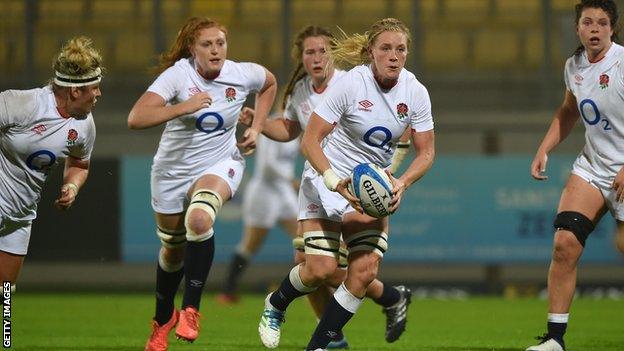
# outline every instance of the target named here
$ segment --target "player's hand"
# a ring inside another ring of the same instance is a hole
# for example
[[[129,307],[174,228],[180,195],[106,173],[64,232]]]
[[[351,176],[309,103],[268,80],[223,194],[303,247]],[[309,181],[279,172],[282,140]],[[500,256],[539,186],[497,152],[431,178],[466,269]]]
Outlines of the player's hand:
[[[258,131],[252,128],[248,128],[243,135],[243,140],[236,145],[243,149],[243,155],[246,156],[251,155],[255,151],[256,145],[256,140],[259,133]]]
[[[212,103],[212,99],[208,92],[201,92],[193,95],[186,101],[182,102],[184,109],[184,114],[190,114],[195,112],[201,109],[210,107]]]
[[[77,193],[77,188],[73,185],[68,184],[64,184],[61,188],[61,193],[59,198],[55,200],[54,204],[57,209],[61,210],[65,210],[69,209],[75,200]]]
[[[360,213],[364,213],[360,200],[356,196],[351,193],[349,185],[351,182],[351,178],[347,177],[339,181],[336,187],[336,191],[346,199],[347,199],[349,203],[356,211]]]
[[[404,182],[399,179],[395,178],[387,168],[385,171],[391,181],[393,187],[391,191],[392,195],[392,198],[389,203],[390,206],[389,211],[392,214],[397,210],[400,204],[403,195],[407,187]]]
[[[243,108],[239,114],[238,122],[248,127],[250,127],[252,124],[255,114],[255,110],[251,108],[247,107],[243,107]]]
[[[539,180],[547,180],[549,176],[545,175],[548,157],[546,153],[538,151],[533,160],[531,166],[531,175],[534,179]]]
[[[615,190],[616,192],[616,201],[619,202],[624,202],[624,167],[618,171],[618,172],[611,186],[611,188]]]

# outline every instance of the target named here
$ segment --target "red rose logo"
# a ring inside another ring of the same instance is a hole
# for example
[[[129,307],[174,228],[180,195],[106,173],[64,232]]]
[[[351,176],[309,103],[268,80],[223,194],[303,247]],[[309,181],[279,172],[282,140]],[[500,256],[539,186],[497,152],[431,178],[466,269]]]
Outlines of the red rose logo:
[[[601,74],[599,78],[599,84],[601,89],[604,89],[608,87],[609,80],[609,76],[606,74]]]
[[[227,101],[230,102],[234,101],[236,98],[236,91],[234,88],[230,87],[225,90],[225,96]]]
[[[399,103],[397,106],[397,114],[400,120],[406,117],[408,113],[408,106],[404,103]]]
[[[76,141],[78,137],[78,132],[74,129],[70,129],[68,133],[68,140],[71,141]]]
[[[67,141],[67,145],[69,146],[73,146],[75,143],[78,137],[78,132],[74,129],[70,129],[68,132]]]

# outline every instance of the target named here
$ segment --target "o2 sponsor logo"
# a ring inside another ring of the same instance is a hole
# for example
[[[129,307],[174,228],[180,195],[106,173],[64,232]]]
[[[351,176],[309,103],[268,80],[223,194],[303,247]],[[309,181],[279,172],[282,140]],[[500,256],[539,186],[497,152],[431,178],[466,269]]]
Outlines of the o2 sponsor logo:
[[[366,132],[363,137],[363,141],[368,145],[374,147],[379,148],[385,151],[385,153],[392,153],[392,144],[390,141],[392,138],[392,134],[390,130],[382,126],[375,126]]]
[[[47,150],[40,150],[33,153],[27,157],[26,161],[26,165],[32,170],[39,171],[44,173],[48,173],[52,167],[56,162],[56,156],[51,151]]]
[[[214,112],[208,112],[199,116],[196,121],[195,125],[197,129],[207,134],[218,133],[213,135],[215,136],[222,135],[228,131],[228,129],[223,127],[224,125],[224,120],[222,116],[218,113]]]
[[[609,120],[606,118],[602,117],[598,107],[594,101],[590,99],[583,99],[579,104],[579,110],[584,121],[589,125],[599,125],[604,131],[608,131],[612,130]]]

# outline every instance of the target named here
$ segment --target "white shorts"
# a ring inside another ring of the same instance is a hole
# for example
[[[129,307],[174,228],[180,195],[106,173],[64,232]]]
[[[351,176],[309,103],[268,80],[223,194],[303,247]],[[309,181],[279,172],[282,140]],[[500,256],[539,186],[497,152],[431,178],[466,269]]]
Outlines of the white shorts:
[[[174,214],[183,212],[188,205],[189,200],[187,196],[188,192],[193,184],[202,176],[210,174],[215,175],[224,180],[228,184],[233,198],[241,182],[245,167],[245,163],[244,159],[239,160],[228,158],[211,167],[203,170],[193,177],[174,176],[169,174],[165,174],[152,170],[151,175],[151,201],[153,210],[158,213],[167,214]]]
[[[268,228],[272,228],[278,221],[287,220],[295,220],[297,216],[297,196],[291,182],[285,180],[272,182],[267,182],[257,178],[253,178],[246,187],[243,199],[243,218],[245,226],[249,227]]]
[[[339,222],[343,222],[343,217],[346,213],[355,211],[344,197],[337,192],[330,191],[324,184],[322,176],[313,168],[307,164],[303,172],[299,194],[299,211],[298,220],[318,218]]]
[[[606,172],[598,170],[590,164],[586,156],[582,152],[574,162],[571,173],[580,177],[600,190],[605,201],[606,205],[613,217],[619,221],[624,221],[624,204],[617,201],[616,198],[617,193],[611,188],[615,175],[610,175]]]
[[[0,218],[0,251],[6,252],[19,255],[26,255],[28,250],[28,246],[31,233],[32,221],[22,222],[13,221],[6,219]]]

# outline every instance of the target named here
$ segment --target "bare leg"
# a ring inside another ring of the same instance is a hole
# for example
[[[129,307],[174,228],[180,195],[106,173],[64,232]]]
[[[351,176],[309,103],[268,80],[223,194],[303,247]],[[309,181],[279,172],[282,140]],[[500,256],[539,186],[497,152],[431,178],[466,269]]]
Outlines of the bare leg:
[[[565,349],[564,336],[567,328],[569,313],[576,287],[577,271],[577,263],[583,251],[582,238],[578,239],[572,231],[565,229],[560,229],[555,233],[554,238],[551,262],[548,277],[548,312],[547,334],[540,338],[542,341],[539,345],[531,346],[526,350],[536,351],[549,350],[561,350]],[[573,173],[569,178],[562,193],[557,213],[564,212],[577,212],[596,224],[600,219],[606,210],[605,202],[599,189]],[[579,221],[587,221],[582,218],[574,218]]]
[[[617,221],[616,246],[617,248],[623,255],[624,253],[624,222],[620,221]]]
[[[4,251],[0,251],[0,281],[10,281],[12,285],[15,285],[20,272],[22,267],[25,256],[21,255],[12,254]]]
[[[549,313],[568,313],[575,291],[576,284],[577,264],[583,250],[582,246],[573,233],[566,230],[559,230],[555,235],[553,247],[553,252],[548,279]],[[605,210],[604,200],[599,190],[595,187],[576,175],[571,175],[563,191],[557,213],[564,211],[576,211],[586,216],[595,223],[600,219]]]

